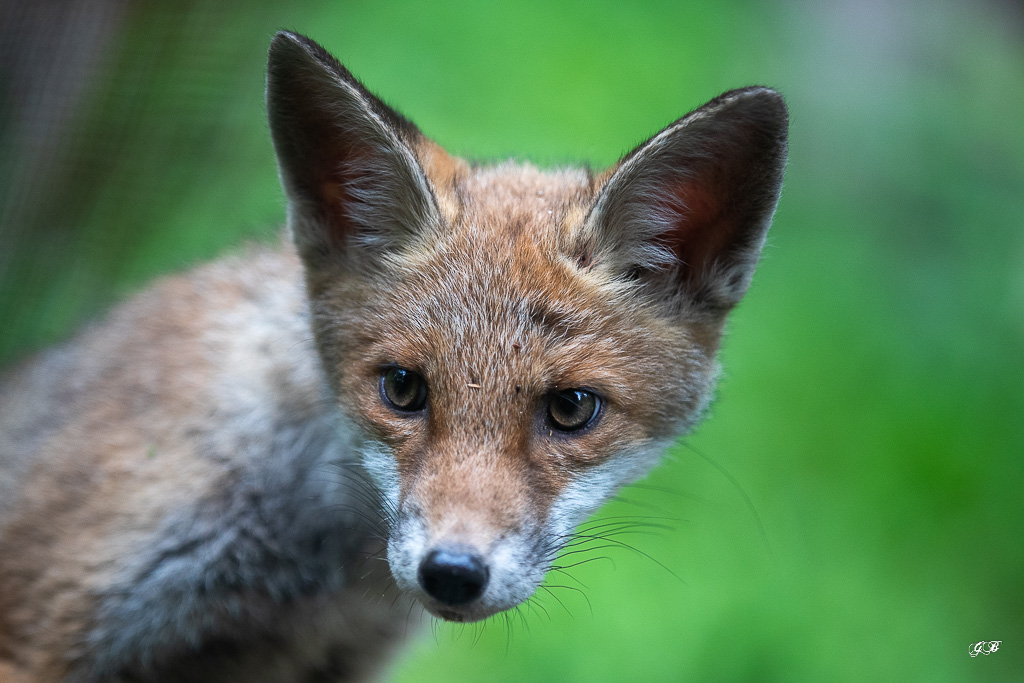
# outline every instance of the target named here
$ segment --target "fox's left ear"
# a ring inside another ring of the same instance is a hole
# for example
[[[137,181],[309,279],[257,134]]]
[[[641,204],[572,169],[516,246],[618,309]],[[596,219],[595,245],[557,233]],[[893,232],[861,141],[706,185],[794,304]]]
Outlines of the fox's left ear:
[[[628,155],[612,170],[581,233],[585,258],[619,273],[655,282],[679,294],[685,307],[714,314],[726,312],[740,300],[749,284],[779,197],[787,152],[788,115],[785,104],[778,92],[762,87],[752,87],[727,92],[672,124]]]
[[[396,251],[439,222],[435,198],[413,148],[425,140],[417,128],[361,85],[350,72],[313,40],[284,30],[276,35],[270,46],[267,80],[267,103],[270,128],[279,163],[281,178],[289,200],[289,224],[298,249],[310,271],[333,267],[367,267],[379,264],[388,252]]]

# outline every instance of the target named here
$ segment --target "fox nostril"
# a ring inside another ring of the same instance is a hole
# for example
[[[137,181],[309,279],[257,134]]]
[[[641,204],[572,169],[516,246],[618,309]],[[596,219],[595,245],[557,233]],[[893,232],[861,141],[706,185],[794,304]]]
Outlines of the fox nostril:
[[[421,586],[428,595],[447,605],[459,605],[471,602],[483,594],[489,577],[488,567],[478,555],[461,550],[440,549],[431,551],[421,563],[418,572],[418,579]]]

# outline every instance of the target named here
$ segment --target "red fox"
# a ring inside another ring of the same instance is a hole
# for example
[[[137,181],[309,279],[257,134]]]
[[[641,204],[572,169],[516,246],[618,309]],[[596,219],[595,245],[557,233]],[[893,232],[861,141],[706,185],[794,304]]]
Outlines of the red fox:
[[[581,167],[544,172],[528,164],[475,165],[450,155],[370,92],[320,46],[297,33],[281,32],[270,46],[267,86],[268,119],[285,194],[289,239],[278,248],[260,247],[157,283],[69,342],[7,372],[0,389],[0,681],[249,681],[362,680],[377,674],[421,607],[443,620],[472,623],[528,600],[577,525],[624,485],[645,475],[670,443],[698,422],[712,392],[725,316],[747,290],[779,197],[787,150],[787,110],[779,93],[761,86],[730,91],[671,124],[600,174]]]

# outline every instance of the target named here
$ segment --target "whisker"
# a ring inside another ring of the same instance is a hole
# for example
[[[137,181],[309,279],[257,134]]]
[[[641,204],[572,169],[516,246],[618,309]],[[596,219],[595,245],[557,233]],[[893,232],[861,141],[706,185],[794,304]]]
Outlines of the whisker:
[[[538,596],[535,595],[528,600],[527,600],[526,604],[532,609],[535,607],[541,611],[550,623],[551,619],[550,614],[547,609],[540,601]]]
[[[538,587],[546,591],[562,608],[571,619],[575,619],[574,615],[570,612],[564,603],[553,591],[551,586],[546,585],[542,585]]]
[[[645,501],[641,501],[624,497],[620,494],[612,497],[611,500],[614,501],[644,509],[661,514],[664,513],[664,509],[657,505]]]
[[[609,562],[613,565],[613,569],[615,569],[615,563],[612,557],[604,556],[598,556],[589,558],[567,565],[552,566],[551,569],[565,570],[585,564],[596,561],[604,560]],[[597,550],[601,548],[596,548],[592,550]]]
[[[616,539],[608,539],[609,543],[628,549],[648,559],[658,565],[684,585],[688,585],[686,581],[685,581],[674,572],[666,565],[649,554],[631,545]]]
[[[482,637],[485,628],[489,620],[485,620],[484,622],[475,624],[474,627],[474,637],[472,642],[472,646],[476,647]]]
[[[761,518],[752,500],[745,489],[740,483],[726,468],[698,450],[688,443],[683,442],[683,446],[711,465],[716,469],[735,487],[742,497],[747,507],[752,514],[758,527],[760,534],[770,558],[775,562],[775,556],[771,545],[769,541]]]
[[[586,548],[581,548],[560,554],[558,558],[560,560],[576,554],[593,552],[599,550],[620,547],[610,542],[605,544]]]
[[[546,584],[549,589],[559,588],[575,592],[582,596],[585,602],[587,603],[589,612],[593,617],[593,608],[588,596],[585,592],[577,588],[571,586],[554,584]]]
[[[505,655],[507,659],[510,649],[512,630],[512,625],[511,618],[507,610],[501,613],[504,618],[506,629],[506,642]]]
[[[567,571],[561,568],[551,567],[549,571],[557,572],[563,575],[570,580],[571,580],[578,584],[582,589],[589,590],[589,586],[588,586],[576,577]]]

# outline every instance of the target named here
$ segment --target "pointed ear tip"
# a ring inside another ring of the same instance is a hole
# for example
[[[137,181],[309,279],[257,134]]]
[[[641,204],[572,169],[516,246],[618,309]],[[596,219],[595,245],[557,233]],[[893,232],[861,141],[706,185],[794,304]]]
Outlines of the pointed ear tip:
[[[292,59],[322,61],[330,55],[325,49],[313,40],[301,34],[287,30],[280,30],[275,34],[270,43],[268,60],[270,65],[277,63],[287,62]]]
[[[328,51],[315,41],[301,34],[286,30],[280,30],[274,36],[269,47],[267,73],[268,93],[289,81],[311,78],[318,81],[325,73],[344,78],[346,72],[343,66]]]
[[[763,86],[751,86],[728,91],[711,101],[707,107],[713,110],[731,112],[757,124],[758,129],[784,146],[788,136],[789,120],[789,113],[784,97],[775,89]]]
[[[301,57],[307,51],[304,44],[304,37],[292,32],[283,30],[277,32],[271,41],[268,52],[268,63],[270,72],[291,61],[297,57]]]
[[[783,95],[773,88],[762,86],[749,86],[724,93],[718,99],[725,101],[741,102],[748,106],[762,111],[768,114],[773,114],[781,118],[788,118],[788,109]]]
[[[274,35],[270,44],[270,49],[271,53],[283,49],[293,49],[296,47],[301,47],[307,39],[300,34],[287,30],[279,30]]]

